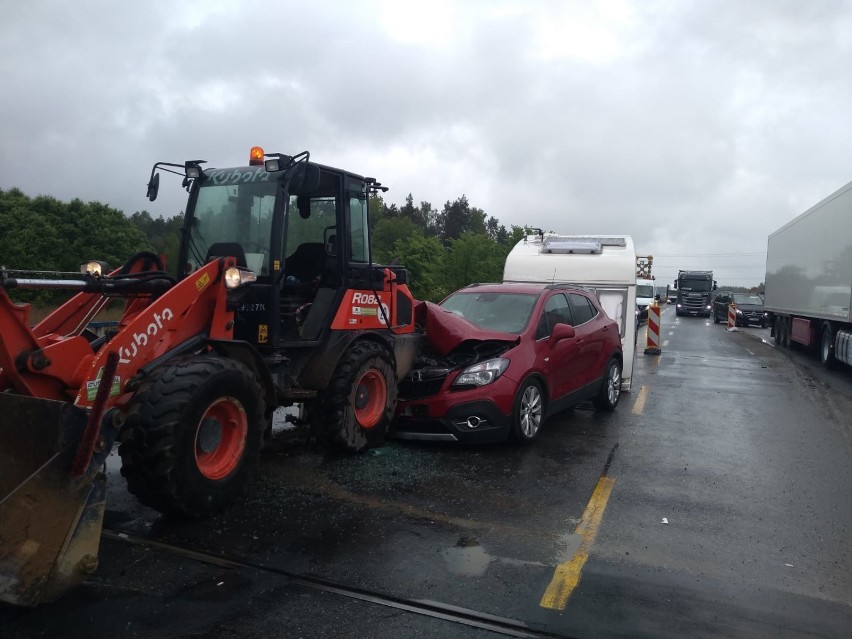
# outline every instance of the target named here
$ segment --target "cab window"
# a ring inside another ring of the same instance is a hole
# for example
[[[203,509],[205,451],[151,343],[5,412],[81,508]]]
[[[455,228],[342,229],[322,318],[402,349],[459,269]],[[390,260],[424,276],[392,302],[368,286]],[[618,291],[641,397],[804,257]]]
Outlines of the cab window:
[[[360,197],[349,197],[349,227],[351,231],[350,250],[351,261],[356,262],[367,263],[369,256],[369,237],[367,219],[367,209],[366,200]]]

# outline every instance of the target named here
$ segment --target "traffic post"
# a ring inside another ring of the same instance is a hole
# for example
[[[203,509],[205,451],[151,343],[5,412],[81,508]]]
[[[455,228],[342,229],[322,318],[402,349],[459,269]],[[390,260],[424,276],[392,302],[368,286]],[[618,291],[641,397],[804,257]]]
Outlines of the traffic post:
[[[646,347],[644,351],[645,354],[658,355],[661,353],[660,344],[660,326],[661,308],[658,302],[654,301],[647,309],[648,316],[646,334]]]
[[[738,331],[736,324],[736,306],[733,302],[728,305],[727,326],[726,330],[732,332]]]

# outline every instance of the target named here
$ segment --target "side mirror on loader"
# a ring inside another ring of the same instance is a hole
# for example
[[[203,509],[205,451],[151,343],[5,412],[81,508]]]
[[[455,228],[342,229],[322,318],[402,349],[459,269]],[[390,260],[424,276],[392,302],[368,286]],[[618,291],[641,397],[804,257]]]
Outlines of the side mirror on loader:
[[[312,193],[319,189],[320,181],[320,171],[318,166],[309,162],[303,162],[297,165],[296,171],[291,179],[289,192],[295,195]]]
[[[153,202],[157,198],[159,187],[160,173],[154,173],[150,179],[147,188],[147,196],[149,200]]]

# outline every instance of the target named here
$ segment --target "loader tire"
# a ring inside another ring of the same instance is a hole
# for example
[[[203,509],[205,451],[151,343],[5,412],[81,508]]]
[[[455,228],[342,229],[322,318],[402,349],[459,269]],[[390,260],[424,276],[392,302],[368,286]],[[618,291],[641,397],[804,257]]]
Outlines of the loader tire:
[[[265,404],[261,388],[252,372],[239,362],[212,355],[199,355],[177,359],[155,371],[136,393],[129,406],[126,422],[120,434],[121,471],[131,492],[144,504],[167,514],[195,517],[207,515],[223,509],[242,492],[255,465],[262,445],[265,426]]]
[[[396,407],[397,391],[395,370],[390,352],[383,346],[371,341],[361,341],[352,346],[342,357],[328,386],[326,395],[310,403],[307,407],[308,418],[312,430],[321,443],[334,447],[356,452],[380,445],[385,438]]]

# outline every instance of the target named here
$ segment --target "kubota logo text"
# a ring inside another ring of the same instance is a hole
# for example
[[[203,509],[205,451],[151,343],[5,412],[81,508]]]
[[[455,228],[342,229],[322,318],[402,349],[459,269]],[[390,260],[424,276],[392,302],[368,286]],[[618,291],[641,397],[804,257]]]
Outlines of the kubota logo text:
[[[174,314],[170,308],[165,308],[159,313],[154,313],[150,322],[143,332],[134,333],[132,343],[128,346],[122,346],[119,350],[120,357],[119,364],[128,364],[138,355],[139,349],[147,346],[150,338],[156,337],[164,328],[164,322],[168,322],[174,318]]]

